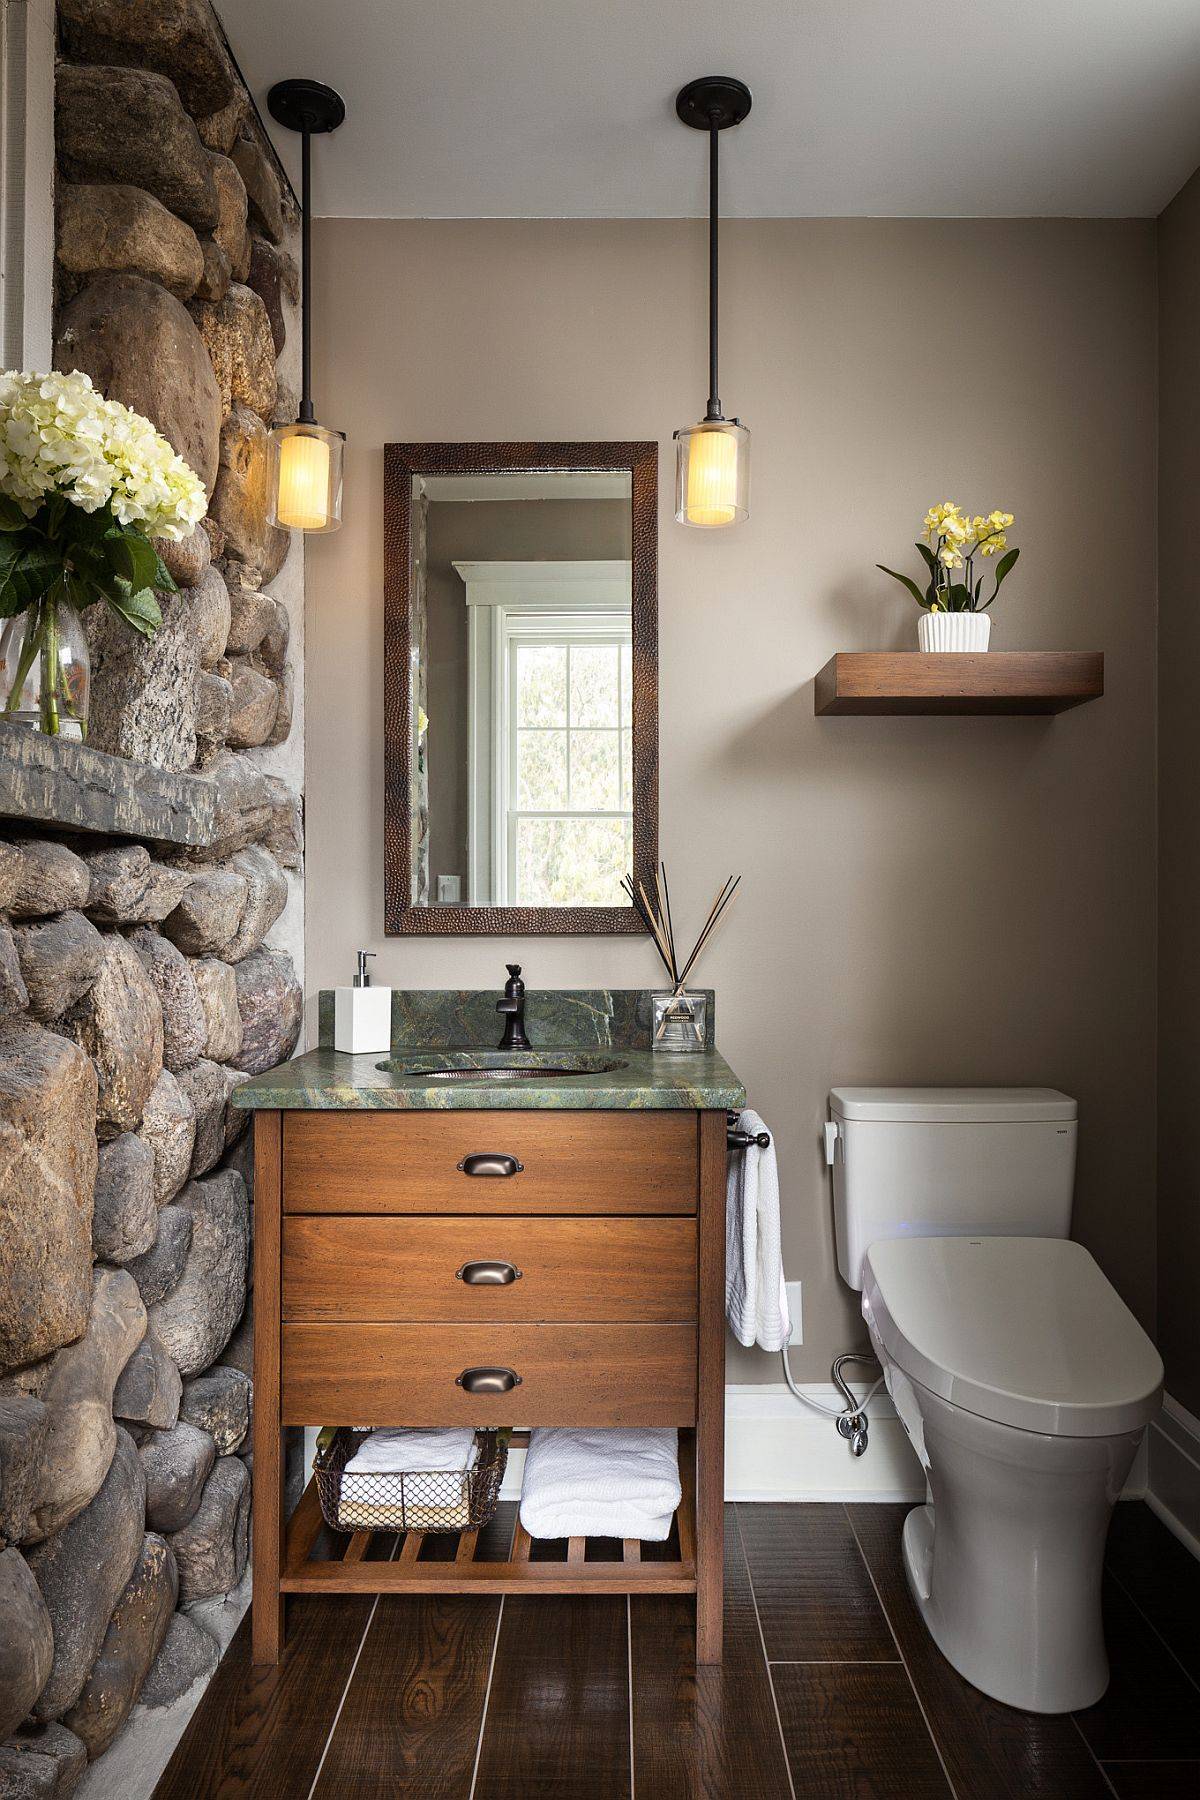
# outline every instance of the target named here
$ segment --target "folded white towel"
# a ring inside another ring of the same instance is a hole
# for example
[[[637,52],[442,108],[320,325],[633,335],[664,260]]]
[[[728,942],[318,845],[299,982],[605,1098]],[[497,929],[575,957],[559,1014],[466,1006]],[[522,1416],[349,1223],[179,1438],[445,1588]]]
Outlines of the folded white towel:
[[[342,1530],[401,1528],[440,1531],[464,1530],[469,1521],[468,1483],[462,1479],[460,1497],[453,1499],[455,1483],[406,1482],[401,1505],[401,1484],[381,1489],[378,1477],[392,1475],[418,1476],[425,1471],[464,1475],[476,1462],[479,1448],[471,1428],[418,1429],[414,1428],[386,1428],[372,1431],[346,1465],[341,1480],[337,1520]]]
[[[473,1465],[477,1455],[474,1430],[465,1427],[440,1429],[390,1428],[374,1430],[363,1442],[345,1466],[345,1474],[372,1473],[408,1473],[416,1471],[462,1471]]]
[[[669,1536],[672,1517],[682,1498],[678,1467],[678,1437],[675,1428],[622,1429],[543,1428],[532,1430],[525,1462],[520,1507],[521,1523],[532,1538],[595,1536],[663,1541]]]
[[[785,1346],[791,1329],[782,1263],[778,1174],[774,1140],[764,1149],[754,1144],[731,1153],[727,1179],[726,1226],[726,1316],[738,1342],[747,1347],[756,1343],[765,1350],[776,1351]],[[739,1115],[739,1129],[752,1134],[766,1130],[760,1115],[748,1108]]]

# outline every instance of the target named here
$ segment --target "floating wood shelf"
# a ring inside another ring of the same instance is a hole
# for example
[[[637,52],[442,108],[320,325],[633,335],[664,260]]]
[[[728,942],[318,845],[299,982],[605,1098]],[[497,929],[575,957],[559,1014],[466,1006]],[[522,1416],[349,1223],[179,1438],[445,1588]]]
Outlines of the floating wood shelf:
[[[1052,715],[1103,695],[1104,657],[1100,652],[987,652],[981,653],[849,652],[834,655],[815,678],[815,711],[817,715]]]
[[[324,1525],[314,1481],[309,1483],[289,1523],[280,1588],[283,1593],[587,1594],[695,1593],[695,1446],[692,1432],[680,1432],[681,1502],[668,1543],[652,1545],[645,1559],[639,1540],[592,1540],[594,1555],[588,1556],[588,1540],[582,1537],[535,1544],[517,1519],[506,1561],[476,1560],[477,1531],[438,1535],[431,1546],[428,1534],[416,1531],[401,1534],[391,1557],[377,1560],[367,1555],[373,1535],[390,1542],[396,1532],[331,1533]],[[458,1537],[453,1559],[428,1554]],[[514,1447],[528,1442],[527,1431],[512,1433]]]

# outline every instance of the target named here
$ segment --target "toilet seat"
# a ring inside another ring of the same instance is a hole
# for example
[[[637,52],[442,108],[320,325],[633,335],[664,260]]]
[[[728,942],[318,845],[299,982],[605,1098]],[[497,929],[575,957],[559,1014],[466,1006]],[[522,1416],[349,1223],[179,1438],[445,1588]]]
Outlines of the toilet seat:
[[[1026,1431],[1066,1437],[1106,1437],[1141,1429],[1159,1408],[1164,1370],[1157,1350],[1084,1247],[1064,1238],[959,1237],[882,1239],[869,1247],[863,1262],[863,1311],[889,1357],[906,1375],[949,1402],[983,1418]]]

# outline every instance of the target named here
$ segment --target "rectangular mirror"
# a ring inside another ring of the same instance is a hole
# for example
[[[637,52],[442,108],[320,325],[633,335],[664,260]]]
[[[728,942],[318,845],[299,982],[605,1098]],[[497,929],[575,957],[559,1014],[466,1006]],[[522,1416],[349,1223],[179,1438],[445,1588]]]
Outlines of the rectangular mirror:
[[[626,871],[652,885],[657,855],[657,444],[601,443],[385,445],[385,929],[389,934],[636,933],[643,928],[618,883]]]

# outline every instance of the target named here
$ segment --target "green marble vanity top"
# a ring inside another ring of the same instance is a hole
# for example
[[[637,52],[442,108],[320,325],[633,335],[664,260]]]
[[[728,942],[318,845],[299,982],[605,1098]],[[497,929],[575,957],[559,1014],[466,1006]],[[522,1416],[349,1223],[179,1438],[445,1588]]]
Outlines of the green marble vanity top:
[[[393,990],[391,1052],[350,1055],[333,1050],[333,994],[327,991],[318,995],[319,1048],[243,1083],[234,1092],[231,1104],[242,1109],[385,1110],[474,1110],[487,1109],[634,1110],[740,1108],[746,1091],[714,1046],[715,994],[705,989],[708,1017],[706,1044],[691,1054],[650,1050],[651,1000],[650,990],[534,990],[527,997],[526,1023],[535,1048],[507,1053],[481,1047],[501,1029],[495,1006],[500,991]]]
[[[618,1066],[565,1075],[550,1074],[501,1081],[438,1076],[432,1070],[486,1068],[520,1060],[527,1066],[554,1066],[577,1053],[570,1047],[547,1047],[505,1058],[491,1051],[393,1052],[394,1063],[415,1073],[395,1075],[376,1066],[385,1059],[377,1054],[352,1055],[325,1048],[312,1051],[238,1086],[232,1097],[233,1106],[249,1109],[377,1110],[480,1110],[484,1109],[635,1110],[741,1108],[746,1092],[729,1066],[714,1049],[679,1055],[621,1048],[588,1059]]]

